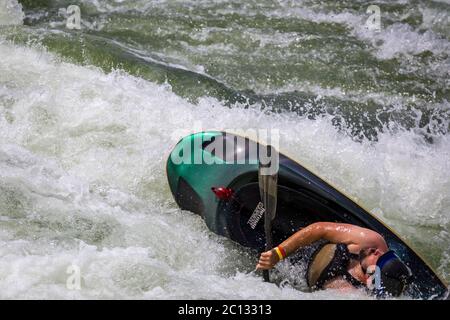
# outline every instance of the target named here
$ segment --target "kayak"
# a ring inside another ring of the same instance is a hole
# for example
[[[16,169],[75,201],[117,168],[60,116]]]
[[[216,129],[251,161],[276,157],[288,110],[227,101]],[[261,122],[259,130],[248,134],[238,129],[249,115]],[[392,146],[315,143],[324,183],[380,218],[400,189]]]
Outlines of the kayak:
[[[219,235],[224,236],[244,246],[263,251],[265,247],[264,210],[262,206],[258,178],[259,158],[257,150],[267,147],[250,138],[227,132],[210,131],[191,134],[180,140],[173,149],[168,158],[166,167],[169,186],[177,204],[181,209],[190,211],[201,216],[210,230]],[[445,299],[448,295],[448,286],[416,252],[390,228],[371,213],[321,178],[300,164],[280,152],[279,157],[276,215],[273,221],[272,231],[273,243],[279,244],[295,232],[314,222],[325,221],[347,223],[367,228],[376,231],[384,237],[390,249],[394,250],[404,263],[411,269],[413,276],[412,283],[408,287],[406,294],[412,298],[427,299]]]

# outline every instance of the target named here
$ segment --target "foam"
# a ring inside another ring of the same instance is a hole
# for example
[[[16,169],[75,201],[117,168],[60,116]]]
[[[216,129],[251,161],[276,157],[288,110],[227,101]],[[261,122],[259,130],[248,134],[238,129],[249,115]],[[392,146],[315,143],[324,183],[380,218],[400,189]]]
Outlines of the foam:
[[[11,25],[20,25],[23,23],[24,13],[22,12],[22,8],[21,4],[19,4],[17,0],[0,0],[0,26]]]

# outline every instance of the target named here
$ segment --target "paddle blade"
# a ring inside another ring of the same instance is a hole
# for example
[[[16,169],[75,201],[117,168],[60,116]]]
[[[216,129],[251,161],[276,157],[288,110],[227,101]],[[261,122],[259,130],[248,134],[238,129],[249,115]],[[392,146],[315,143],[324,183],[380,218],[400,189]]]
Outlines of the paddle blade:
[[[271,175],[265,173],[269,171],[264,169],[270,167],[271,163],[265,164],[259,161],[258,180],[259,181],[260,197],[265,209],[265,218],[268,218],[271,222],[275,217],[276,213],[277,199],[277,193],[278,173],[276,172]],[[269,148],[272,159],[276,159],[276,149],[271,146],[267,146],[268,150]]]
[[[258,174],[258,178],[260,193],[261,200],[263,204],[265,211],[264,221],[264,225],[266,240],[266,250],[270,250],[273,246],[272,231],[272,222],[275,217],[276,213],[277,201],[277,188],[278,176],[277,172],[269,174],[270,170],[266,170],[274,163],[262,163],[260,160],[259,165]],[[278,161],[278,156],[274,147],[268,146],[267,147],[266,151],[266,156],[268,150],[273,160]],[[263,276],[265,281],[268,282],[270,281],[269,271],[264,269]]]

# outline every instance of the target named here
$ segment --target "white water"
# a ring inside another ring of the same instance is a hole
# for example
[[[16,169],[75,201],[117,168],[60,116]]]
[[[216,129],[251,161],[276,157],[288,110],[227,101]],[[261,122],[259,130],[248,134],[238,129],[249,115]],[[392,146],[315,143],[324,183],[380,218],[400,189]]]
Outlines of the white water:
[[[205,128],[242,128],[265,127],[282,128],[282,148],[307,163],[314,163],[313,169],[345,190],[399,229],[404,230],[407,238],[433,242],[447,253],[450,199],[449,157],[450,141],[446,136],[433,145],[425,145],[412,133],[384,134],[376,145],[357,143],[336,131],[327,120],[310,121],[293,115],[267,116],[257,110],[229,109],[207,97],[197,105],[190,104],[173,94],[168,87],[159,86],[119,72],[107,75],[96,69],[67,64],[40,50],[3,43],[0,47],[0,127],[2,139],[0,143],[0,209],[1,213],[0,290],[2,298],[114,297],[171,298],[306,298],[315,296],[262,283],[260,278],[247,274],[254,262],[245,251],[210,233],[199,218],[176,209],[167,186],[164,168],[167,154],[175,142],[172,133],[181,128],[192,130],[189,125],[202,118]],[[67,279],[66,268],[73,263],[80,266],[83,278],[82,291],[68,291],[64,285]],[[444,229],[431,239],[420,239],[419,226]],[[243,273],[233,271],[243,263],[247,265]],[[337,297],[333,294],[319,293],[327,297]]]
[[[21,25],[24,17],[24,13],[22,11],[22,6],[15,0],[0,0],[0,26],[13,25]]]
[[[276,128],[281,130],[281,150],[285,151],[346,192],[397,230],[421,252],[431,258],[440,275],[449,278],[450,184],[450,140],[448,136],[437,138],[435,144],[425,144],[419,134],[413,132],[381,133],[377,143],[360,143],[337,131],[328,118],[311,121],[293,114],[267,115],[256,109],[226,108],[213,98],[205,97],[195,106],[175,95],[167,85],[159,85],[119,72],[107,74],[93,67],[84,67],[66,63],[39,48],[25,47],[2,41],[0,48],[0,298],[144,298],[305,299],[368,298],[361,294],[343,296],[335,292],[304,293],[289,287],[280,288],[251,273],[257,260],[250,252],[209,232],[200,217],[176,209],[166,182],[165,161],[181,130],[194,130],[193,124],[200,121],[204,129]],[[69,275],[65,272],[73,264],[81,268],[81,290],[69,290],[66,285]],[[289,273],[285,264],[279,268]]]

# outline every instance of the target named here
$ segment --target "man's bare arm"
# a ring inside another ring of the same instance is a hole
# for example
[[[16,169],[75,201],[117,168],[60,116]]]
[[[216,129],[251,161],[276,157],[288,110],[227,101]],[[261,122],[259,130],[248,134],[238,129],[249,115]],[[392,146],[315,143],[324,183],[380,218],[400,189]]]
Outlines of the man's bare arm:
[[[327,222],[319,222],[310,225],[299,231],[283,242],[281,245],[288,255],[300,248],[308,245],[318,240],[323,239],[327,240],[333,243],[344,243],[348,245],[351,252],[358,252],[363,249],[372,247],[387,250],[387,245],[382,236],[372,230],[348,224]]]
[[[358,254],[362,249],[375,248],[380,250],[387,251],[388,247],[382,236],[372,230],[348,224],[325,222],[319,222],[310,225],[298,231],[282,243],[280,245],[288,255],[293,253],[298,249],[321,239],[327,240],[333,243],[342,243],[347,244],[349,251]],[[271,269],[279,260],[278,255],[274,253],[274,249],[261,253],[259,261],[257,265],[257,269]]]

